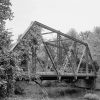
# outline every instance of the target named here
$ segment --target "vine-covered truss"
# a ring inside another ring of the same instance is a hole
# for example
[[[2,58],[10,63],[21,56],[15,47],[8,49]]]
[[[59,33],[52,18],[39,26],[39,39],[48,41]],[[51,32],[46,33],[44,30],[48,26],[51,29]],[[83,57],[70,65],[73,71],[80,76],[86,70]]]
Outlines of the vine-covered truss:
[[[94,65],[94,63],[92,59],[90,51],[87,43],[85,43],[80,40],[70,36],[52,28],[45,25],[36,21],[34,22],[32,22],[28,29],[26,31],[20,38],[20,39],[11,50],[12,51],[14,51],[17,47],[19,43],[20,45],[20,41],[22,41],[29,37],[26,42],[28,43],[31,48],[31,54],[32,58],[31,63],[31,68],[29,65],[28,68],[29,75],[33,75],[31,74],[38,75],[36,74],[43,76],[51,75],[62,76],[67,76],[65,77],[73,76],[77,78],[78,77],[95,77],[96,75],[96,69]],[[41,54],[40,52],[41,58],[38,57],[39,53],[36,52],[39,52],[39,48],[41,52]],[[42,67],[42,70],[37,70],[37,67]],[[42,52],[41,50],[41,46],[43,50]],[[53,36],[53,40],[52,38],[51,36]],[[52,39],[49,39],[50,38]]]

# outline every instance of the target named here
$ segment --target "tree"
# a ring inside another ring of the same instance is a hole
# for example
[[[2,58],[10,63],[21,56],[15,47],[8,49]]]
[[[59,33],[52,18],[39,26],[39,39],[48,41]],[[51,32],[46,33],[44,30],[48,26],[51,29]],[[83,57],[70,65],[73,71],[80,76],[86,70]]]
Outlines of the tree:
[[[99,40],[100,38],[100,27],[94,27],[93,33],[98,37]]]
[[[90,43],[93,45],[93,49],[92,47],[93,51],[92,49],[93,53],[93,56],[94,58],[98,63],[100,67],[100,27],[95,27],[93,31],[93,35],[91,40],[94,41]]]
[[[4,27],[5,25],[6,20],[9,20],[7,19],[11,20],[13,18],[13,14],[11,8],[10,9],[11,5],[11,4],[10,0],[0,0],[0,26]]]
[[[11,10],[11,4],[10,0],[0,0],[0,61],[2,59],[6,59],[4,60],[8,59],[4,56],[7,56],[7,53],[9,56],[9,51],[11,43],[11,36],[12,36],[11,32],[10,32],[5,28],[6,20],[11,20],[13,18],[13,14]]]
[[[6,75],[7,87],[8,86],[13,86],[10,84],[14,83],[10,80],[14,80],[12,79],[13,77],[12,73],[10,69],[12,69],[13,65],[14,67],[14,62],[12,54],[9,52],[10,47],[11,43],[11,36],[12,36],[11,32],[8,31],[5,26],[7,20],[12,20],[13,16],[13,13],[11,9],[11,4],[10,0],[0,0],[0,69],[1,67],[4,68],[5,72],[4,76],[5,75]],[[5,74],[7,74],[8,72],[9,69],[10,71],[11,76],[9,80],[9,76]],[[9,92],[9,93],[13,91],[12,90],[10,91]],[[8,88],[7,88],[8,90],[10,89]]]
[[[87,41],[92,33],[93,32],[87,31],[83,32],[82,31],[79,35],[81,40],[85,42],[87,42]]]
[[[100,39],[99,41],[100,37],[100,27],[95,27],[93,31],[93,32],[88,31],[84,32],[81,32],[80,35],[81,40],[87,43],[89,47],[92,57],[94,61],[98,61],[97,62],[100,66],[100,60],[99,62],[100,57],[99,53],[100,55],[100,44],[99,46],[100,42]]]
[[[78,39],[79,39],[79,36],[77,32],[74,28],[71,28],[68,32],[67,34],[72,37]],[[69,46],[73,45],[73,41],[70,39],[68,39],[64,42],[67,43],[68,47]]]
[[[73,28],[71,28],[67,34],[70,36],[75,37],[73,38],[77,38],[78,34],[76,30]]]
[[[9,47],[11,43],[11,38],[10,40],[11,34],[11,32],[7,32],[9,31],[5,28],[6,20],[11,20],[13,18],[13,14],[10,7],[11,7],[11,3],[10,0],[0,0],[0,48],[9,48]]]

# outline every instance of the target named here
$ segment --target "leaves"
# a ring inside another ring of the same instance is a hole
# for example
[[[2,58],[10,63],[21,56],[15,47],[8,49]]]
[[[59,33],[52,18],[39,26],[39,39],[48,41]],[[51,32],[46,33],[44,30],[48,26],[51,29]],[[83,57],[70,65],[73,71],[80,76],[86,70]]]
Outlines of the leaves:
[[[4,67],[8,67],[11,66],[11,62],[13,66],[14,64],[12,63],[14,62],[10,60],[12,59],[13,61],[13,56],[12,55],[9,51],[11,44],[11,39],[12,33],[8,31],[5,27],[5,21],[8,19],[12,19],[13,17],[13,15],[11,14],[13,14],[10,7],[11,7],[11,3],[10,0],[0,0],[0,63],[1,65],[0,66]]]
[[[97,61],[97,62],[100,66],[100,59],[99,61],[100,57],[100,27],[95,27],[93,31],[91,32],[92,31],[81,32],[80,34],[81,40],[87,43],[89,47],[93,60]]]
[[[75,29],[71,28],[67,34],[70,36],[73,36],[71,37],[77,38],[78,34]]]
[[[0,0],[0,18],[1,22],[8,19],[11,20],[13,18],[13,14],[10,7],[11,5],[10,0]]]

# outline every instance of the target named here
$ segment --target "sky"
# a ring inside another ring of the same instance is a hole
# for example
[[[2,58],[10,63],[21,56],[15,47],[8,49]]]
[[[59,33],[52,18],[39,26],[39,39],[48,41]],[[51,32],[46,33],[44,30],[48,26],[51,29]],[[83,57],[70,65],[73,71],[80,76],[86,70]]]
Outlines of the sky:
[[[61,31],[65,33],[66,33],[72,28],[77,29],[75,30],[79,33],[81,31],[91,30],[96,26],[100,26],[100,0],[11,0],[12,6],[11,8],[14,13],[14,17],[12,21],[8,21],[6,25],[13,33],[13,39],[16,40],[19,34],[20,34],[24,33],[28,26],[30,25],[31,21],[38,21],[44,24]]]

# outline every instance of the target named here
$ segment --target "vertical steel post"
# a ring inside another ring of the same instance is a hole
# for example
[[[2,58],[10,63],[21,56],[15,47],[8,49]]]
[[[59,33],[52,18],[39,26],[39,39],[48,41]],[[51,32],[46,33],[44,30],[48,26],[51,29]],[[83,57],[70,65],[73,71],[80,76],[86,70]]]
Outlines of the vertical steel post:
[[[31,47],[32,53],[32,71],[35,76],[36,70],[36,46],[35,45]]]
[[[89,71],[88,64],[89,63],[88,56],[88,51],[87,47],[85,51],[85,55],[86,65],[86,74],[88,74],[88,69]]]
[[[60,48],[61,43],[60,39],[61,41],[61,37],[60,34],[57,34],[57,47],[58,45],[57,51],[57,55],[58,63],[57,61],[58,65],[61,65],[62,63],[62,48]]]

